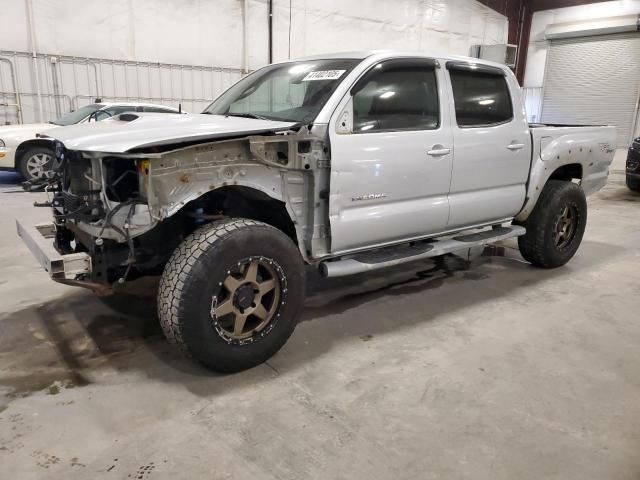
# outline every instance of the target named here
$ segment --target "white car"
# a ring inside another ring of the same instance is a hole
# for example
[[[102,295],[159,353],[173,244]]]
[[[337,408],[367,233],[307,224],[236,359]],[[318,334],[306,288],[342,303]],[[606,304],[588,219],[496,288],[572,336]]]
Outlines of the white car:
[[[134,103],[92,103],[65,114],[61,117],[48,123],[13,125],[4,126],[0,127],[0,170],[14,170],[21,174],[27,181],[37,181],[43,178],[46,166],[53,158],[53,153],[50,147],[50,142],[39,139],[38,135],[43,133],[48,134],[54,129],[65,126],[103,120],[127,112],[184,113],[177,109],[161,105]]]

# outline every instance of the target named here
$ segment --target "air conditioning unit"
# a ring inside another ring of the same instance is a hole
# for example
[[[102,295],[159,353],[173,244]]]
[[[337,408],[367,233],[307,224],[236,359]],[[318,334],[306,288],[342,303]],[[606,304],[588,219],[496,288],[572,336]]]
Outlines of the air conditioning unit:
[[[496,44],[494,45],[472,45],[470,51],[470,56],[476,58],[484,59],[504,64],[513,69],[516,63],[517,46],[510,44]]]

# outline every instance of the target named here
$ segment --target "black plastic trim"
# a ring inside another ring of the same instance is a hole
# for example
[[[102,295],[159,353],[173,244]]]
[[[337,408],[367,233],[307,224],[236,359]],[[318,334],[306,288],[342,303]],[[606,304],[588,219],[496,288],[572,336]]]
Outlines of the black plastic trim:
[[[488,65],[480,64],[464,61],[447,61],[446,66],[447,70],[459,70],[463,71],[490,74],[502,76],[506,76],[505,70],[501,69],[501,68]]]
[[[351,88],[350,91],[351,96],[354,96],[371,77],[379,73],[390,69],[407,68],[435,68],[439,67],[439,63],[436,59],[417,57],[407,57],[405,58],[385,59],[369,68],[356,82]]]

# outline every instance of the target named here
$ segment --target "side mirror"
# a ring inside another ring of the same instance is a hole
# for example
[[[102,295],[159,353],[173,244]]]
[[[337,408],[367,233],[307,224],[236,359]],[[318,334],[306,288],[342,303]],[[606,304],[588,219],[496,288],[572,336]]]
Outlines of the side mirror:
[[[337,119],[336,124],[336,134],[349,134],[353,133],[353,97],[350,97],[347,103],[340,112]]]

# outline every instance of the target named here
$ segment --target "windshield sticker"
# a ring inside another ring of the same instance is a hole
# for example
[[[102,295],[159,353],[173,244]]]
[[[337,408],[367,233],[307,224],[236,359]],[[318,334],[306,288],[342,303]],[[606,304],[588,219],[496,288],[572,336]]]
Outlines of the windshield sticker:
[[[324,71],[313,71],[308,73],[302,80],[303,81],[333,80],[340,78],[347,70],[326,70]]]

